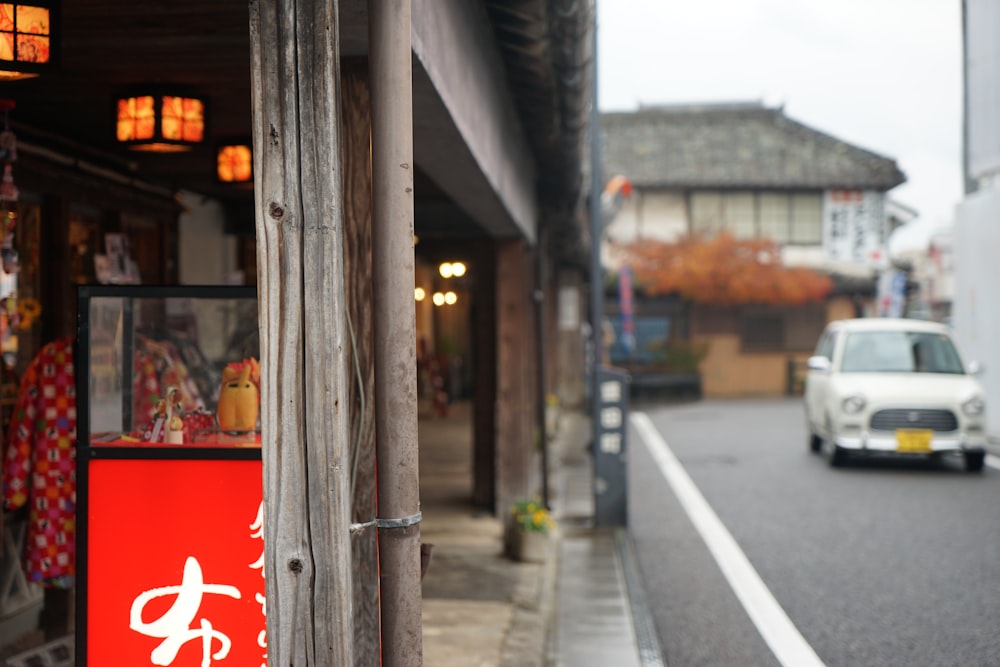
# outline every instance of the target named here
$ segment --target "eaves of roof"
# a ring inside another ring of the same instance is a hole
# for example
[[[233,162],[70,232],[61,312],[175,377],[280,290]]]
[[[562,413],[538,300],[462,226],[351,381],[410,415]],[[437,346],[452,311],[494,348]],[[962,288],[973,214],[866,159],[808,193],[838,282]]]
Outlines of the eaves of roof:
[[[623,174],[638,188],[865,189],[886,191],[904,182],[906,177],[893,160],[835,138],[788,118],[781,108],[767,108],[758,104],[645,108],[635,112],[604,113],[601,118],[605,174]]]
[[[585,260],[586,240],[581,226],[580,205],[583,188],[583,158],[592,85],[592,42],[595,6],[594,0],[486,0],[485,5],[495,32],[521,119],[538,165],[539,180],[538,191],[543,213],[542,221],[548,231],[551,246],[567,259],[575,263]]]

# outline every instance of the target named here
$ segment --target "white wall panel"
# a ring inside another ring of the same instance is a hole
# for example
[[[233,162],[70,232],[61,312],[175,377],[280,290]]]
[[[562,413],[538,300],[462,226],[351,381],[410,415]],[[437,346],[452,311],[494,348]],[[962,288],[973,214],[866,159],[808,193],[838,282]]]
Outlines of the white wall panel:
[[[954,253],[957,267],[953,308],[953,323],[956,337],[965,361],[977,360],[985,364],[987,370],[981,377],[987,393],[988,431],[991,436],[1000,437],[1000,344],[1000,311],[997,294],[997,250],[1000,246],[1000,189],[988,189],[968,197],[957,207]]]
[[[966,30],[968,105],[969,160],[971,175],[975,178],[982,178],[1000,170],[1000,71],[1000,3],[995,0],[966,0]]]

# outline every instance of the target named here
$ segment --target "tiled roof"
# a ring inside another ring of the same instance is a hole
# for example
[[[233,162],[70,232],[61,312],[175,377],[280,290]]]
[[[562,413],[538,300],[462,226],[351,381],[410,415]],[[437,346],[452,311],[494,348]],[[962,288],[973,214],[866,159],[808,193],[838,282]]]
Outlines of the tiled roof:
[[[759,104],[734,104],[643,108],[636,112],[604,113],[601,117],[605,176],[624,175],[637,187],[666,188],[740,188],[823,189],[831,188],[888,190],[904,182],[906,178],[893,160],[839,140],[788,118],[781,108],[767,108]]]

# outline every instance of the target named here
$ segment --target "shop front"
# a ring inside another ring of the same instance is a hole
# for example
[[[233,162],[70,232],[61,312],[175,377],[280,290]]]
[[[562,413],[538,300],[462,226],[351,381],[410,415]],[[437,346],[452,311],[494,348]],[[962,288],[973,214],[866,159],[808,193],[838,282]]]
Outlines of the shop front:
[[[111,286],[80,288],[76,389],[79,404],[76,519],[77,603],[76,653],[79,665],[144,664],[198,665],[228,657],[233,664],[263,664],[266,654],[260,408],[260,376],[256,289],[243,287],[177,287]]]
[[[171,284],[177,281],[177,226],[181,210],[174,192],[134,177],[99,168],[95,160],[67,141],[34,133],[11,120],[17,109],[6,111],[6,152],[3,157],[7,198],[0,198],[0,213],[4,221],[0,293],[0,430],[4,435],[4,547],[0,564],[0,621],[1,653],[10,654],[20,645],[66,637],[73,624],[73,532],[75,431],[78,425],[73,363],[77,321],[77,286],[100,284]]]
[[[421,415],[438,419],[456,399],[474,405],[474,505],[500,514],[512,499],[536,490],[539,409],[547,394],[542,343],[555,338],[556,284],[571,286],[560,293],[559,335],[569,368],[581,365],[580,316],[570,303],[580,290],[579,147],[586,90],[552,82],[586,81],[588,16],[584,6],[550,20],[548,1],[528,2],[530,11],[512,16],[498,3],[409,3],[412,69],[388,98],[412,95],[412,118],[389,126],[407,129],[412,156],[376,163],[374,145],[379,135],[375,82],[385,75],[370,58],[370,7],[396,6],[359,0],[307,3],[250,3],[252,12],[280,12],[251,31],[246,1],[146,3],[90,0],[63,3],[47,32],[58,67],[23,81],[0,80],[0,99],[11,100],[2,128],[16,139],[16,160],[0,140],[0,203],[11,239],[0,244],[0,427],[22,439],[6,438],[4,579],[10,590],[0,591],[0,639],[25,637],[29,646],[77,634],[78,660],[101,665],[119,630],[138,654],[198,660],[227,644],[233,665],[259,659],[262,583],[255,568],[262,539],[253,527],[261,498],[248,491],[274,449],[218,423],[224,367],[282,349],[281,371],[317,379],[264,383],[277,396],[301,392],[311,411],[304,427],[282,401],[264,401],[282,448],[340,453],[351,438],[349,520],[360,527],[334,556],[351,551],[352,579],[337,592],[354,597],[354,631],[333,637],[364,657],[401,647],[389,630],[414,627],[414,618],[386,625],[385,615],[411,606],[387,604],[386,580],[409,594],[420,590],[386,555],[378,533],[406,535],[404,556],[415,551],[418,515],[402,509],[376,530],[376,484],[376,413],[383,433],[404,419],[375,403],[405,383],[377,379],[389,352],[401,358],[418,349],[417,381]],[[379,261],[379,173],[398,177],[402,169],[413,181],[394,189],[413,214],[400,238],[401,260]],[[285,36],[294,13],[300,31],[313,31],[328,11],[335,19],[339,53],[316,56],[316,66],[278,75],[258,62],[286,49],[329,48],[329,40]],[[409,312],[401,305],[378,323],[373,315],[387,279],[415,286],[415,336],[380,347],[378,337]],[[50,550],[31,565],[29,529],[42,508],[12,481],[41,472],[58,510],[43,530],[54,532]],[[275,346],[240,348],[224,324],[214,323],[229,299],[262,313],[261,334]],[[304,495],[288,502],[281,530],[297,528],[300,513],[333,516]],[[204,359],[163,360],[165,338],[194,341]],[[252,296],[156,291],[194,285],[245,285]],[[231,552],[176,536],[185,530],[234,545]],[[161,591],[172,590],[205,614],[183,610]],[[321,244],[326,255],[300,275],[284,271],[314,259]],[[148,356],[158,385],[141,391]],[[308,320],[309,351],[291,328]],[[522,49],[521,35],[537,35],[538,48]],[[318,467],[313,483],[330,481],[329,468]],[[322,90],[329,101],[294,97]],[[331,375],[338,383],[334,400],[324,383]],[[550,228],[548,248],[539,243],[541,227]],[[335,626],[327,617],[312,624],[323,631]],[[417,266],[408,265],[410,232]],[[53,405],[33,404],[50,391]],[[250,44],[265,33],[276,43]],[[226,479],[208,494],[209,479]]]

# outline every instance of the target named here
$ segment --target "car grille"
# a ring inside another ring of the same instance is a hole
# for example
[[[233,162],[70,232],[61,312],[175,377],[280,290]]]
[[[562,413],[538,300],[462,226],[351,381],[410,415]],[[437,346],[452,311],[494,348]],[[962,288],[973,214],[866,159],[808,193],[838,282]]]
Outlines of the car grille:
[[[930,429],[935,431],[946,432],[954,431],[959,427],[955,414],[949,410],[935,409],[885,409],[873,414],[871,420],[871,429],[881,431],[892,431],[899,428],[911,428]]]

